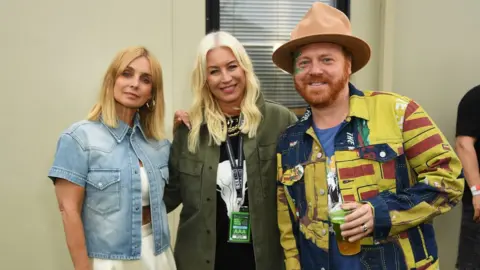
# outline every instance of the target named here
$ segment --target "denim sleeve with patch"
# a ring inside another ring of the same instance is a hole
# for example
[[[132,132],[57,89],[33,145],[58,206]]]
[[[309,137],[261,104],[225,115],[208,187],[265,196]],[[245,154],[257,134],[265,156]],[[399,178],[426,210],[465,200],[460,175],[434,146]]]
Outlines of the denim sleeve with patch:
[[[85,187],[87,174],[88,174],[88,154],[86,150],[75,137],[68,133],[63,133],[60,137],[57,143],[57,146],[53,164],[49,171],[48,177],[54,181],[58,178],[64,179],[69,181],[82,187]]]
[[[410,186],[396,193],[382,192],[377,196],[367,200],[374,208],[375,226],[374,235],[375,239],[380,240],[392,235],[398,234],[428,221],[434,217],[449,211],[459,202],[463,194],[464,180],[461,162],[440,130],[423,108],[413,101],[409,101],[406,105],[401,119],[404,151],[409,165],[413,169]]]

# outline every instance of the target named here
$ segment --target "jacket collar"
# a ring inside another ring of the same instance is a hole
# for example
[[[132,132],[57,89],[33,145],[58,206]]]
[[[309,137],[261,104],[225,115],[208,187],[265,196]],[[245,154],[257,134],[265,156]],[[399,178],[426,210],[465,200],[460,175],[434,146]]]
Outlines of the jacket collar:
[[[349,83],[349,113],[347,118],[347,122],[348,120],[353,117],[361,118],[368,121],[369,119],[369,112],[364,93],[356,88],[352,83]],[[297,124],[302,132],[306,132],[312,125],[312,113],[311,108],[309,105],[307,109],[303,116]]]
[[[123,121],[119,119],[117,119],[117,127],[111,127],[105,124],[105,123],[102,116],[100,116],[100,121],[107,129],[110,133],[116,140],[119,144],[124,139],[126,135],[130,130],[130,126]],[[139,129],[146,141],[148,139],[147,138],[141,126],[139,113],[137,112],[134,116],[132,129],[134,130]]]
[[[369,116],[369,111],[365,97],[364,93],[356,88],[353,84],[349,83],[349,88],[350,96],[349,103],[350,101],[349,112],[349,117],[354,117],[361,118],[368,121],[370,119]]]

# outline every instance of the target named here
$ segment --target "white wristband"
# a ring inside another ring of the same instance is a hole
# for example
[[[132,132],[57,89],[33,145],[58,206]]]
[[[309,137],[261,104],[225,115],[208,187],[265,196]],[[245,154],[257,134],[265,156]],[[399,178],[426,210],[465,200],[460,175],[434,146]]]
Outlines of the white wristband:
[[[480,185],[475,185],[470,188],[472,195],[473,196],[475,196],[480,195]]]

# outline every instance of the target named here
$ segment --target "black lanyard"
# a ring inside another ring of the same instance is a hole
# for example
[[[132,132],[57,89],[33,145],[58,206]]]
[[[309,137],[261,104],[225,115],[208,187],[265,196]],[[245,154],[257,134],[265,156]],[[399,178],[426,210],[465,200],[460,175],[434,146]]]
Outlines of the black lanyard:
[[[237,194],[237,201],[241,201],[243,197],[243,192],[242,194],[243,186],[243,158],[243,137],[241,133],[239,133],[238,138],[239,142],[238,143],[238,161],[236,164],[233,149],[229,136],[227,134],[226,142],[227,152],[231,167],[232,167],[232,171],[235,187]]]

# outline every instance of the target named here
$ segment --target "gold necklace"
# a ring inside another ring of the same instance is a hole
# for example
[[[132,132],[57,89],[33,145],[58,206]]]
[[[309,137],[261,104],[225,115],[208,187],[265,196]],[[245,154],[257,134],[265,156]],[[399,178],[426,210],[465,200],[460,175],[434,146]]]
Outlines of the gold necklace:
[[[230,136],[235,136],[239,134],[240,132],[240,122],[238,117],[232,118],[233,117],[229,117],[226,119],[227,125],[227,135]]]

